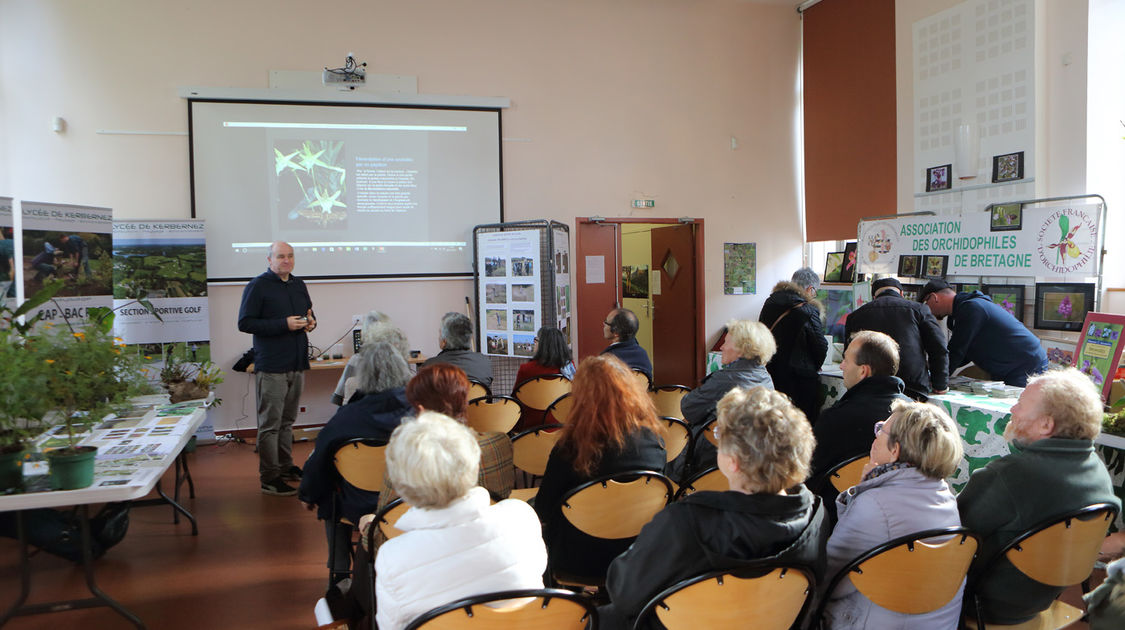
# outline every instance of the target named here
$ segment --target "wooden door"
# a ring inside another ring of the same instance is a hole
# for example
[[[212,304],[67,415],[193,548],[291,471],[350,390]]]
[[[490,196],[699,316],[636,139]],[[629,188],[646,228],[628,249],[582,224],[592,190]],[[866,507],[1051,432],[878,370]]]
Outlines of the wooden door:
[[[654,385],[679,384],[695,388],[700,372],[697,364],[701,362],[701,355],[698,350],[697,327],[697,267],[695,247],[695,225],[690,223],[652,229],[652,268],[659,277],[659,288],[649,287],[653,294],[653,313]]]
[[[618,306],[620,300],[619,293],[619,227],[616,223],[594,222],[581,218],[576,221],[576,254],[572,266],[577,272],[571,279],[575,294],[577,336],[576,361],[583,357],[599,354],[609,343],[604,337],[602,324],[609,312]]]

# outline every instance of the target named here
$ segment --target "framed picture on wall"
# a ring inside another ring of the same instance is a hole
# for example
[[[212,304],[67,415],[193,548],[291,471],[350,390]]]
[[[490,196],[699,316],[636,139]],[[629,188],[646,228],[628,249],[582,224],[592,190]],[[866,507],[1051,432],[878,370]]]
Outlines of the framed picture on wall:
[[[905,299],[912,301],[918,301],[920,293],[924,285],[918,284],[912,284],[902,283],[902,294]]]
[[[926,175],[926,192],[949,190],[951,187],[951,164],[944,165],[927,168]]]
[[[1011,285],[985,284],[981,289],[984,294],[990,296],[995,304],[999,305],[1012,315],[1018,320],[1022,321],[1024,311],[1025,287],[1022,285]]]
[[[1039,329],[1050,330],[1077,331],[1082,329],[1082,325],[1087,313],[1094,309],[1095,285],[1091,283],[1036,283],[1034,327]]]
[[[994,156],[992,170],[992,183],[998,183],[1020,180],[1024,178],[1024,151]]]
[[[842,276],[844,256],[844,252],[833,252],[827,254],[825,269],[823,279],[826,282],[840,282]]]
[[[915,278],[920,277],[921,259],[921,255],[901,255],[899,261],[898,276],[903,277]]]
[[[856,256],[857,242],[848,242],[845,246],[840,282],[851,282],[855,281],[856,261]]]
[[[991,210],[990,231],[1013,231],[1022,229],[1022,204],[1016,203],[1011,204],[1001,204],[992,206]]]
[[[1124,341],[1121,334],[1125,331],[1125,315],[1090,312],[1085,318],[1072,364],[1088,376],[1101,391],[1103,400],[1112,403],[1109,398],[1117,369],[1120,364]]]
[[[930,278],[942,278],[946,275],[948,264],[948,255],[927,255],[923,257],[923,277]]]

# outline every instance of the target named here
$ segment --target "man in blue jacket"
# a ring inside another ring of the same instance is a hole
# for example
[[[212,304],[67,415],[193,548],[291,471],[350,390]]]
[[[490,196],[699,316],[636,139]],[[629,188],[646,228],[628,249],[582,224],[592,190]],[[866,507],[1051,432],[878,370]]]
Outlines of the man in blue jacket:
[[[950,372],[971,361],[990,374],[993,379],[1004,381],[1008,385],[1025,387],[1029,376],[1045,371],[1047,367],[1046,352],[1035,335],[1020,321],[979,291],[958,294],[946,281],[934,279],[927,282],[920,295],[920,301],[928,306],[936,318],[950,317],[949,326],[952,333],[948,344]]]
[[[629,309],[619,308],[610,311],[603,323],[603,336],[612,343],[600,354],[612,354],[622,360],[630,369],[645,373],[651,385],[653,377],[653,368],[647,352],[637,341],[635,337],[639,329],[639,321],[636,315]]]
[[[316,328],[310,297],[303,281],[291,274],[294,264],[294,251],[288,243],[278,241],[271,244],[267,258],[269,269],[250,281],[244,289],[238,320],[239,331],[253,334],[254,364],[257,392],[259,473],[262,493],[277,496],[293,496],[298,490],[287,484],[286,480],[299,480],[302,471],[292,461],[292,426],[295,421],[304,378],[303,372],[309,368],[307,333]]]

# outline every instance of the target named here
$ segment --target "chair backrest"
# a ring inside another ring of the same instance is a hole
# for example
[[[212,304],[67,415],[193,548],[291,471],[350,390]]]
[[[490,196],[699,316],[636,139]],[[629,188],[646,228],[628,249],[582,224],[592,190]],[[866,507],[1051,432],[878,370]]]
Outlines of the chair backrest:
[[[842,492],[858,484],[861,480],[863,469],[870,459],[870,455],[866,453],[856,456],[839,464],[825,474],[826,481],[832,485],[838,492]]]
[[[567,423],[574,401],[573,395],[569,392],[564,394],[550,404],[544,413],[544,422],[553,422],[563,424]]]
[[[400,497],[391,502],[386,505],[376,514],[375,523],[385,538],[389,540],[404,533],[402,530],[398,529],[395,525],[399,519],[411,507]]]
[[[454,602],[431,610],[418,617],[406,626],[406,630],[459,630],[463,629],[480,630],[484,629],[515,630],[584,630],[588,627],[596,628],[597,613],[590,601],[573,592],[559,589],[531,589],[483,594]],[[496,605],[498,601],[505,605]]]
[[[488,397],[492,395],[490,389],[482,383],[470,379],[470,385],[468,393],[468,399],[471,400],[482,397]]]
[[[517,385],[512,396],[528,408],[542,412],[553,402],[563,395],[571,391],[571,381],[562,375],[545,375],[529,379]]]
[[[681,385],[664,385],[655,388],[649,393],[656,408],[658,416],[671,417],[682,419],[684,418],[680,405],[682,398],[691,391],[688,387]]]
[[[469,400],[467,411],[467,424],[476,431],[484,433],[492,432],[509,433],[520,419],[521,408],[518,402],[513,398],[505,396],[486,396]]]
[[[717,424],[717,418],[710,421],[706,424],[701,432],[702,436],[715,447],[718,448],[718,441],[714,434],[714,430]]]
[[[670,417],[662,417],[658,420],[663,424],[661,435],[665,446],[667,462],[672,462],[689,444],[691,440],[691,434],[690,429],[686,423],[680,418]]]
[[[668,630],[694,630],[708,628],[732,628],[747,627],[747,621],[753,619],[753,628],[767,630],[784,630],[794,626],[805,608],[815,585],[811,572],[803,568],[764,563],[745,569],[712,572],[683,581],[658,594],[642,609],[634,628],[650,627],[648,620],[653,613]]]
[[[648,391],[651,386],[651,380],[647,374],[633,367],[633,374],[638,384],[644,391]]]
[[[385,444],[379,444],[375,441],[360,439],[356,439],[348,442],[338,448],[334,456],[334,461],[336,469],[343,479],[356,488],[371,492],[378,492],[382,489],[386,469],[385,458]]]
[[[564,516],[574,527],[593,537],[607,539],[624,539],[636,537],[644,525],[669,503],[673,495],[672,482],[662,474],[650,471],[637,470],[619,473],[590,481],[572,490],[564,496],[560,508]]]
[[[920,614],[937,610],[954,598],[964,581],[979,544],[978,537],[964,527],[948,527],[918,532],[894,539],[864,552],[846,565],[833,577],[826,592],[831,593],[843,579],[850,578],[856,589],[877,605],[892,611],[907,614]]]
[[[717,466],[714,466],[698,473],[683,483],[676,495],[677,500],[695,492],[702,491],[726,491],[730,489],[729,481]]]
[[[1044,521],[1013,540],[1001,553],[1019,570],[1035,581],[1057,587],[1067,587],[1080,583],[1090,575],[1109,526],[1116,517],[1117,509],[1110,503],[1092,505]]]
[[[563,426],[558,424],[536,426],[518,434],[512,438],[513,456],[513,463],[515,467],[533,475],[543,476],[550,453],[562,433],[558,430]]]

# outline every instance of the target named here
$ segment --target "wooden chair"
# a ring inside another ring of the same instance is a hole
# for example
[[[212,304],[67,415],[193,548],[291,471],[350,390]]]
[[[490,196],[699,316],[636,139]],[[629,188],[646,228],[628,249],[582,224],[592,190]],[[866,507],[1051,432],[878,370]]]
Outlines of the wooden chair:
[[[361,490],[374,493],[380,492],[383,486],[386,468],[385,459],[385,442],[358,438],[349,441],[338,448],[334,456],[334,465],[341,478],[350,485]],[[337,501],[333,498],[332,522],[354,527],[353,523],[337,514]],[[329,544],[329,566],[335,566],[335,544]],[[330,585],[340,576],[341,572],[330,571]],[[343,572],[344,577],[349,573]]]
[[[878,606],[896,612],[907,614],[922,614],[936,610],[949,603],[956,595],[964,581],[979,544],[977,535],[962,527],[948,527],[922,531],[896,538],[862,553],[842,568],[830,581],[826,593],[832,593],[844,579],[850,579],[858,591]],[[815,619],[820,622],[829,598],[825,597],[818,608]]]
[[[513,392],[513,396],[524,408],[524,414],[519,423],[519,427],[527,427],[545,423],[545,411],[549,405],[563,395],[571,392],[571,381],[562,375],[546,375],[532,378],[518,384]]]
[[[431,610],[418,617],[406,626],[406,630],[582,630],[597,627],[597,612],[590,600],[574,592],[558,589],[528,589],[484,594],[460,600]],[[507,605],[496,607],[489,605],[504,601]]]
[[[726,491],[730,489],[728,480],[717,467],[712,467],[700,472],[684,482],[677,493],[675,499],[678,500],[688,495],[698,491]]]
[[[861,480],[863,467],[867,464],[870,459],[869,453],[863,453],[838,464],[823,475],[824,483],[829,483],[838,492],[842,492],[858,484]]]
[[[644,391],[648,391],[651,387],[652,383],[650,378],[647,374],[640,370],[633,368],[633,374],[639,386],[641,386]]]
[[[541,477],[545,470],[550,453],[559,437],[561,424],[552,424],[533,427],[514,436],[512,440],[514,466],[529,476],[528,484],[529,486],[535,477]],[[538,488],[530,487],[513,490],[511,497],[525,501],[535,496]]]
[[[1031,579],[1044,584],[1064,588],[1082,583],[1089,577],[1108,529],[1116,517],[1118,509],[1112,503],[1098,503],[1046,519],[1025,531],[981,564],[982,568],[966,591],[966,598],[972,594],[976,619],[966,619],[966,625],[971,628],[992,628],[1045,630],[1064,627],[1083,617],[1082,610],[1058,600],[1031,621],[1016,625],[986,624],[983,620],[983,606],[975,590],[975,584],[985,581],[1000,559],[1005,557],[1017,569]]]
[[[374,535],[375,527],[378,527],[383,536],[388,540],[405,533],[394,525],[410,507],[400,496],[384,506],[376,515],[372,526],[369,530],[369,548],[375,548],[371,540]]]
[[[674,417],[668,416],[659,418],[663,428],[661,435],[666,449],[666,461],[671,462],[683,451],[688,447],[691,442],[691,435],[690,428],[682,419]]]
[[[469,400],[471,400],[482,397],[488,397],[492,396],[490,388],[476,380],[469,379],[470,385],[468,396]]]
[[[672,481],[658,472],[640,470],[623,472],[595,479],[581,485],[565,494],[560,505],[563,516],[576,528],[591,537],[611,540],[634,539],[640,532],[642,527],[669,503],[674,494]],[[605,576],[600,576],[596,581],[583,576],[562,575],[552,571],[552,577],[560,583],[572,585],[601,586]]]
[[[516,399],[506,396],[485,396],[469,400],[467,411],[467,423],[469,427],[479,432],[486,433],[490,432],[507,433],[512,430],[520,419],[521,407]]]
[[[550,404],[544,412],[544,418],[545,422],[551,422],[563,424],[567,423],[572,408],[574,403],[574,399],[571,393],[566,393],[561,396]]]
[[[815,588],[814,574],[809,568],[762,562],[738,569],[711,572],[685,580],[670,587],[657,595],[645,605],[635,623],[634,630],[648,627],[650,618],[653,613],[667,630],[694,630],[716,628],[747,628],[751,619],[756,630],[783,630],[798,626]]]
[[[717,418],[715,418],[706,423],[701,432],[704,438],[718,449],[718,441],[714,433],[715,428],[717,425]]]
[[[692,390],[684,385],[663,385],[652,389],[650,395],[657,410],[657,416],[672,417],[683,420],[684,417],[680,407],[681,399]]]

